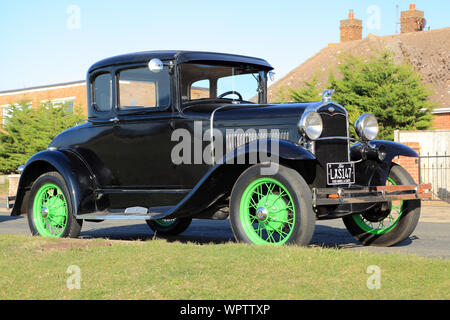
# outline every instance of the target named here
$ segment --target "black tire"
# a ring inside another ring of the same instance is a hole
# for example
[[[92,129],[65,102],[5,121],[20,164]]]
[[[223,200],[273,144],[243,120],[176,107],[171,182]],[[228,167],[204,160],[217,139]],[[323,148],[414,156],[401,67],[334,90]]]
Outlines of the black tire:
[[[67,214],[65,227],[60,229],[60,233],[57,237],[77,238],[81,231],[83,221],[75,218],[70,193],[62,176],[57,172],[47,172],[36,179],[32,186],[28,201],[28,208],[27,212],[29,228],[33,236],[49,236],[49,234],[41,234],[42,228],[37,227],[36,215],[40,213],[34,213],[33,205],[38,192],[43,186],[51,184],[55,185],[62,191],[67,209]]]
[[[156,235],[171,236],[180,234],[186,230],[190,225],[192,221],[192,218],[176,218],[173,222],[167,225],[161,224],[160,221],[150,220],[146,220],[146,221],[148,225],[153,231]]]
[[[237,241],[250,244],[272,244],[276,245],[287,244],[292,244],[305,246],[309,244],[314,233],[315,225],[315,214],[312,207],[312,196],[310,188],[300,174],[296,171],[290,168],[280,165],[278,171],[275,175],[265,176],[261,174],[261,169],[267,165],[258,164],[251,167],[242,173],[236,182],[231,193],[230,206],[230,221],[231,227]],[[260,198],[258,192],[251,192],[252,188],[259,183],[265,183],[262,181],[271,181],[275,189],[267,190],[266,195],[259,199],[262,205],[262,207],[256,209],[256,206],[246,206],[247,203],[255,203],[252,197]],[[283,220],[290,221],[290,225],[286,224],[268,228],[271,218],[274,224],[277,220],[282,221],[282,219],[274,218],[273,212],[280,212],[280,211],[288,214]],[[279,205],[272,210],[277,200],[270,203],[265,197],[270,197],[274,195],[281,198],[283,191],[287,191],[287,195],[282,198],[285,205],[281,210],[276,210]],[[291,201],[293,202],[293,210],[286,209]],[[258,212],[261,208],[264,215],[258,218]],[[268,236],[272,230],[272,239]],[[280,235],[280,231],[287,235]],[[250,195],[251,201],[247,200]],[[246,220],[248,215],[250,220]]]
[[[361,215],[357,215],[347,216],[342,219],[347,229],[354,238],[366,246],[375,246],[386,247],[395,245],[407,239],[412,234],[416,227],[420,218],[421,204],[421,200],[409,200],[407,201],[403,201],[400,208],[401,212],[400,216],[396,219],[396,223],[391,222],[390,226],[395,226],[387,232],[380,234],[376,234],[373,232],[369,232],[358,225],[357,221]],[[407,171],[397,164],[393,164],[389,176],[397,185],[414,185],[415,181]],[[381,221],[386,221],[387,217]],[[372,213],[368,211],[367,213]]]

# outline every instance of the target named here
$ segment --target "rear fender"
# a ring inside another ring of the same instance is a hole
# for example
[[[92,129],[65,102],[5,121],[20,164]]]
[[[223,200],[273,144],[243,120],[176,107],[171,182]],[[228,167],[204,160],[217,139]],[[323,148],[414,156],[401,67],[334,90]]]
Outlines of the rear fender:
[[[11,213],[12,216],[17,216],[26,211],[26,201],[24,201],[25,196],[31,188],[34,181],[41,175],[47,172],[56,171],[61,174],[66,183],[71,196],[72,206],[74,210],[74,214],[91,212],[95,211],[95,204],[94,193],[95,185],[93,177],[89,170],[78,155],[72,151],[67,150],[63,151],[55,150],[53,151],[47,150],[38,153],[31,157],[27,162],[21,175],[18,186],[15,203]]]

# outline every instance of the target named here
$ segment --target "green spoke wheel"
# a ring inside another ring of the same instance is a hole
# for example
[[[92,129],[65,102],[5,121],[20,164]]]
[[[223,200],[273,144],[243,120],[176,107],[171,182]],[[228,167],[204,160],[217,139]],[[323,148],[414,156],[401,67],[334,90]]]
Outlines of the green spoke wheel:
[[[295,210],[293,201],[291,196],[285,187],[279,182],[270,178],[261,178],[256,180],[247,187],[241,199],[240,214],[244,230],[253,243],[258,244],[265,244],[282,245],[288,240],[294,228],[295,222]]]
[[[387,233],[393,230],[397,224],[402,214],[403,206],[403,201],[400,200],[398,201],[391,202],[391,207],[389,213],[387,217],[380,221],[373,222],[364,217],[364,215],[354,215],[352,216],[357,225],[363,230],[369,233],[379,235]],[[397,185],[397,183],[389,176],[387,185]]]
[[[159,220],[155,220],[155,223],[160,226],[163,227],[168,227],[176,223],[176,219],[157,219]]]
[[[33,183],[30,193],[28,205],[28,222],[32,234],[47,237],[77,237],[81,231],[82,221],[74,218],[70,199],[70,195],[64,180],[60,174],[56,172],[49,172],[42,175]]]
[[[59,237],[62,235],[66,227],[68,218],[68,211],[66,199],[60,188],[53,184],[44,184],[37,192],[34,198],[33,207],[33,216],[36,228],[40,234],[44,236]]]
[[[393,246],[407,239],[415,229],[418,223],[420,216],[421,203],[420,200],[408,200],[402,201],[398,200],[383,204],[378,204],[362,213],[343,217],[343,221],[347,229],[353,237],[364,245],[379,246]],[[416,184],[414,180],[406,170],[397,164],[393,164],[391,168],[389,176],[385,185],[412,185]]]
[[[158,235],[169,236],[177,235],[183,232],[188,228],[192,221],[192,218],[175,218],[171,219],[145,220],[150,228],[151,228],[153,232]]]
[[[262,169],[265,165],[259,164],[249,168],[240,175],[233,188],[230,200],[230,224],[237,241],[251,244],[280,246],[286,244],[308,245],[314,232],[315,220],[315,214],[312,208],[311,197],[311,190],[300,174],[294,169],[279,165],[278,172],[271,176],[262,176]]]

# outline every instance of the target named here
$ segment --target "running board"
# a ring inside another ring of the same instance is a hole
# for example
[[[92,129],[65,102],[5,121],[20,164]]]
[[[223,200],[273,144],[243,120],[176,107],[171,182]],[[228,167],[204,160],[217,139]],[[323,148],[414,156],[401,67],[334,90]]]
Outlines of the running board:
[[[160,207],[153,207],[149,208],[141,207],[130,207],[123,210],[114,210],[78,215],[76,217],[77,219],[88,220],[150,220],[154,217],[163,214],[174,207],[168,206],[162,206]]]

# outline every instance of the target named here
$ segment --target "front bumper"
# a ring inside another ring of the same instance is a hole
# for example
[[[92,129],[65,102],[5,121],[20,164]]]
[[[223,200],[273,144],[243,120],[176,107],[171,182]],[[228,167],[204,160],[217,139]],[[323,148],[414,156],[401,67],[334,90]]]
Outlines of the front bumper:
[[[16,196],[10,196],[6,198],[6,208],[8,209],[12,209],[14,205],[16,198]]]
[[[366,187],[334,188],[313,188],[313,206],[346,204],[367,203],[379,203],[397,200],[423,200],[432,198],[431,190],[432,186],[431,184],[423,184],[419,185],[404,185],[388,186]]]

